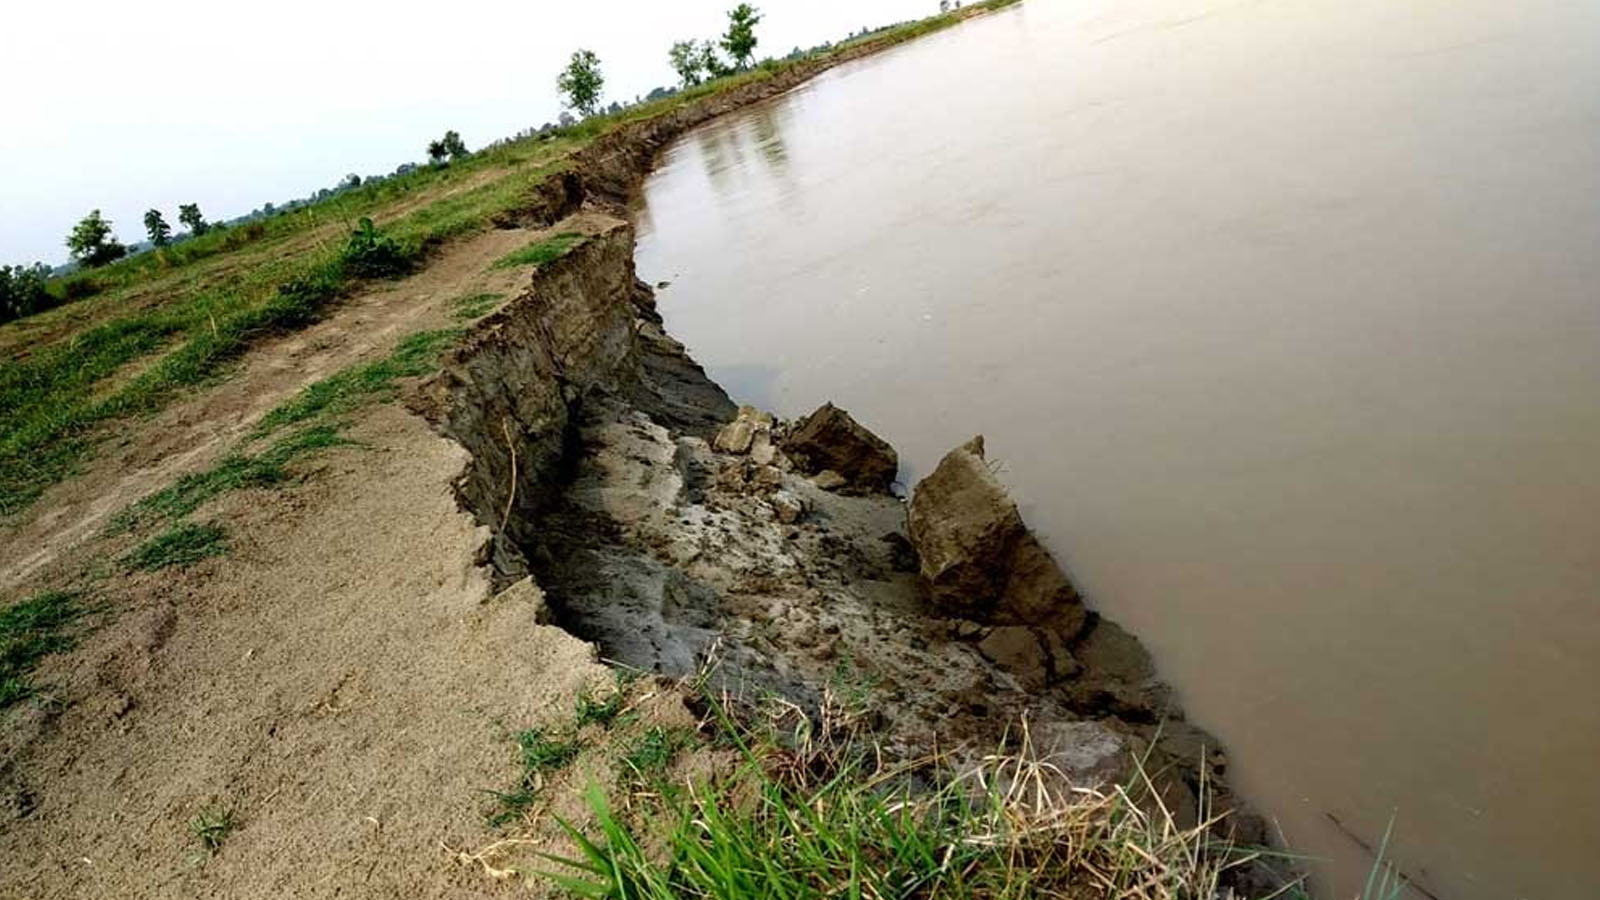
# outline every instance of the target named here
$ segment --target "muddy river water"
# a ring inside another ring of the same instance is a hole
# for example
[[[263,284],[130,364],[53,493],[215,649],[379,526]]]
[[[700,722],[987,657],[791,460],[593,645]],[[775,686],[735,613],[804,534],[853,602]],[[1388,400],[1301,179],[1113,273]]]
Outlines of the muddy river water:
[[[1194,718],[1228,743],[1239,786],[1279,823],[1293,849],[1322,858],[1324,896],[1352,897],[1370,862],[1351,835],[1375,842],[1393,815],[1399,862],[1442,900],[1600,897],[1600,214],[1600,3],[1551,0],[1030,0],[1021,6],[831,72],[779,101],[715,122],[673,145],[647,187],[637,260],[645,278],[672,282],[660,297],[668,325],[736,398],[795,416],[831,398],[894,442],[914,478],[974,432],[982,432],[1028,517],[1096,605],[1143,637]]]

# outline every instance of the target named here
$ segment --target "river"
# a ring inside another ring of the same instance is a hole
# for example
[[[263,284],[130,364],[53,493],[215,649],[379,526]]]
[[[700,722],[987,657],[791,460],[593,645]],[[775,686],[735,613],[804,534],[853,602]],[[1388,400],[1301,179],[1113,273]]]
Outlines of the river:
[[[1322,897],[1352,897],[1371,862],[1351,835],[1375,843],[1393,817],[1397,861],[1442,900],[1600,897],[1600,472],[1600,2],[1481,0],[1034,0],[829,73],[777,101],[716,121],[672,145],[647,186],[637,256],[644,277],[671,282],[659,299],[669,327],[736,398],[795,416],[831,398],[898,446],[911,478],[927,473],[944,451],[980,431],[1029,518],[1095,605],[1142,637],[1195,720],[1226,741],[1239,787],[1279,823],[1292,849],[1317,857]]]

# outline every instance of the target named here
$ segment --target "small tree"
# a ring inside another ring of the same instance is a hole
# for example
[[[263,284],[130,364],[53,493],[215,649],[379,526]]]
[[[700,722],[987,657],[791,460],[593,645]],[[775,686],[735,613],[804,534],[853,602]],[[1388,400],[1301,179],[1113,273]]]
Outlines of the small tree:
[[[674,42],[669,51],[669,62],[680,78],[682,87],[687,88],[699,84],[702,80],[705,69],[705,62],[698,44],[692,40]]]
[[[67,246],[72,255],[80,264],[90,267],[102,266],[126,255],[126,247],[111,236],[111,223],[104,219],[100,211],[95,209],[76,225],[66,241]]]
[[[442,140],[443,148],[453,162],[469,156],[470,152],[462,140],[458,132],[448,129]]]
[[[448,155],[448,151],[443,140],[433,140],[428,145],[427,150],[430,164],[436,166],[442,165],[446,163]]]
[[[712,79],[724,77],[732,72],[732,68],[725,64],[718,54],[718,46],[716,42],[707,40],[700,44],[699,50],[701,67],[706,72],[706,77]]]
[[[762,20],[759,10],[746,3],[741,3],[728,13],[729,19],[728,30],[721,40],[721,45],[728,53],[739,70],[747,67],[757,44],[754,28]]]
[[[361,186],[363,179],[357,173],[350,173],[340,182],[339,189],[347,190],[356,188]]]
[[[171,228],[159,210],[152,208],[144,214],[143,220],[149,239],[154,246],[160,247],[165,246],[170,242]]]
[[[557,79],[558,91],[566,97],[569,106],[588,116],[594,113],[602,92],[604,81],[596,54],[589,50],[578,50],[572,54],[569,64]]]
[[[197,236],[205,234],[209,227],[203,218],[197,204],[192,203],[188,204],[180,204],[179,211],[179,217],[180,223],[187,227],[192,235]]]

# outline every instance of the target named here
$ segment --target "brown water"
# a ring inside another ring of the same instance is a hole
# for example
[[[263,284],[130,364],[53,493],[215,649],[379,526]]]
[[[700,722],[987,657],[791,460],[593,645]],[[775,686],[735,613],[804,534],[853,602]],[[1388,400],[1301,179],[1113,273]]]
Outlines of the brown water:
[[[1547,0],[1285,0],[1227,3],[1198,0],[1034,1],[829,74],[778,102],[713,124],[673,146],[648,186],[638,258],[646,278],[673,280],[661,301],[670,326],[737,398],[796,415],[832,398],[898,445],[913,476],[980,430],[1029,516],[1098,606],[1145,638],[1196,719],[1229,743],[1237,777],[1301,851],[1329,858],[1324,896],[1351,897],[1370,864],[1326,814],[1373,841],[1395,813],[1399,861],[1444,900],[1600,897],[1600,164],[1600,3]]]

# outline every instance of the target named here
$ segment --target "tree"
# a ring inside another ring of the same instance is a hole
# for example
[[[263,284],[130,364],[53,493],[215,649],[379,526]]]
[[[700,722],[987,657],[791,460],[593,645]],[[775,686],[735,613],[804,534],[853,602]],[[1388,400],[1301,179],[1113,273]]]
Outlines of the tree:
[[[693,40],[676,41],[669,50],[669,62],[680,78],[682,87],[687,88],[699,84],[702,80],[705,69],[705,63],[699,45]]]
[[[95,209],[76,225],[65,242],[72,255],[80,264],[90,267],[102,266],[126,255],[126,247],[111,236],[111,223],[104,219],[100,210]]]
[[[747,3],[741,3],[728,13],[729,19],[728,30],[721,40],[721,46],[728,52],[738,70],[746,68],[758,42],[753,30],[761,19],[761,12]]]
[[[179,217],[180,223],[186,226],[192,235],[197,236],[205,234],[209,227],[203,218],[197,204],[192,203],[188,204],[180,204],[179,211]]]
[[[448,129],[442,140],[443,148],[449,156],[452,162],[469,156],[470,152],[465,145],[458,132]]]
[[[700,46],[700,63],[708,78],[714,79],[724,77],[734,71],[723,62],[718,53],[718,48],[716,42],[706,39]]]
[[[143,222],[152,245],[159,247],[165,246],[170,242],[171,228],[159,210],[153,208],[144,213]]]
[[[568,67],[562,72],[557,81],[558,91],[566,97],[569,106],[587,116],[594,114],[603,89],[604,80],[599,67],[599,59],[592,50],[578,50],[572,54]]]
[[[446,162],[448,154],[448,150],[443,140],[433,140],[428,145],[427,150],[430,164],[437,166],[442,165]]]
[[[363,182],[362,177],[355,173],[349,173],[339,184],[340,190],[348,190],[360,187]]]

